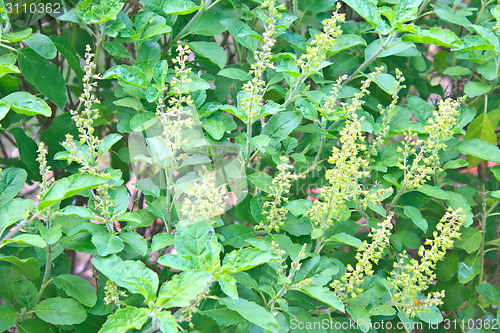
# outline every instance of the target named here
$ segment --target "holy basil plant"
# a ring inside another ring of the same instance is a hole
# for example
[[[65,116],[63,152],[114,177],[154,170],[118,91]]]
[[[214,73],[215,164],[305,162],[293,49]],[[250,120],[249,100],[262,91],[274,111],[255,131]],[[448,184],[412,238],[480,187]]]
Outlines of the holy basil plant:
[[[500,151],[498,146],[500,30],[500,8],[494,1],[364,0],[240,0],[49,1],[0,2],[0,332],[69,332],[84,333],[165,332],[237,333],[260,332],[498,332],[500,323],[499,250]]]

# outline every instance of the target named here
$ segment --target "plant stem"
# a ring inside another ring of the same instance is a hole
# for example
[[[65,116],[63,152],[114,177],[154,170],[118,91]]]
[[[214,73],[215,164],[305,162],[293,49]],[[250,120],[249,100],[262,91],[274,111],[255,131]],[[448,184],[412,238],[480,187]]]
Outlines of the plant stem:
[[[425,0],[419,8],[419,9],[416,16],[417,18],[418,19],[424,10],[427,6],[430,1],[431,0]]]
[[[95,60],[96,68],[96,72],[99,73],[99,58],[102,46],[104,39],[104,26],[101,24],[99,24],[99,25],[96,42]]]
[[[355,71],[347,80],[342,83],[346,84],[356,77],[356,76],[370,64],[386,49],[389,42],[396,36],[393,34],[389,34],[385,42],[381,40],[381,47],[358,67]]]
[[[287,278],[289,282],[285,282],[279,292],[268,302],[267,307],[270,307],[271,311],[272,311],[277,300],[279,300],[285,293],[288,288],[287,288],[297,269],[300,267],[300,261],[304,255],[306,244],[304,244],[301,249],[301,250],[298,255],[297,260],[294,265]]]
[[[183,28],[167,45],[162,53],[161,57],[164,58],[167,54],[170,49],[178,40],[182,38],[190,27],[199,17],[202,14],[211,7],[211,5],[215,5],[220,0],[216,0],[213,4],[211,0],[207,0],[205,3],[190,20]]]
[[[485,249],[486,227],[487,219],[490,215],[490,214],[493,210],[497,206],[499,202],[497,200],[487,211],[486,208],[486,199],[484,199],[483,208],[483,215],[481,223],[481,228],[482,238],[480,250],[481,265],[481,269],[479,279],[479,284],[483,283],[484,277],[484,263]]]
[[[52,250],[51,245],[47,245],[47,258],[44,275],[43,278],[39,292],[39,297],[41,297],[45,288],[48,284],[51,281],[47,281],[49,274],[50,274],[52,257]]]
[[[250,155],[249,157],[250,152],[251,142],[250,140],[252,136],[252,122],[250,122],[247,126],[247,139],[245,156],[246,162],[249,163],[250,161]]]

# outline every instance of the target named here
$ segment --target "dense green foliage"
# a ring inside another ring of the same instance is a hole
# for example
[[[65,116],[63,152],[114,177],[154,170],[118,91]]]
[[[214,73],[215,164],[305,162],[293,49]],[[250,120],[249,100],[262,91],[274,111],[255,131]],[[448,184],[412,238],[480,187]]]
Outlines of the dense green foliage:
[[[203,332],[399,332],[416,328],[426,332],[498,332],[500,223],[497,214],[500,153],[496,129],[499,121],[500,9],[493,0],[346,0],[339,2],[332,0],[198,0],[0,1],[0,240],[0,332]]]

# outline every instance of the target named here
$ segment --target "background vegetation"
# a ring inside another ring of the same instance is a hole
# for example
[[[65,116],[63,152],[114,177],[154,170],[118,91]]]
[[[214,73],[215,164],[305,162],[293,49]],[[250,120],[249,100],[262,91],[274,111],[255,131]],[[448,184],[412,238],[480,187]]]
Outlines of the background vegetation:
[[[497,209],[500,173],[497,128],[499,120],[500,8],[495,0],[281,1],[200,0],[0,1],[0,166],[0,332],[328,332],[409,331],[419,322],[421,331],[462,332],[496,332],[500,328],[499,263],[500,232]],[[357,328],[338,328],[351,319],[359,323]]]

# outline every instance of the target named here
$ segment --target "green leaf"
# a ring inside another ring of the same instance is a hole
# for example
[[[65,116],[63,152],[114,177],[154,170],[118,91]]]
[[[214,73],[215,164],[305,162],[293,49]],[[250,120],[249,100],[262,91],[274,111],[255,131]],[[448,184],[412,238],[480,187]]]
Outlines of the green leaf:
[[[175,318],[171,313],[170,311],[161,311],[154,316],[159,320],[160,324],[160,328],[162,333],[177,333],[178,331],[177,324]]]
[[[112,20],[116,20],[118,14],[121,10],[124,5],[124,3],[118,0],[108,0],[106,1],[100,1],[99,3],[93,2],[84,2],[85,5],[91,3],[89,10],[86,11],[82,19],[88,24],[93,24],[106,22]]]
[[[440,309],[434,305],[432,305],[427,311],[423,310],[420,314],[416,315],[423,321],[429,324],[434,324],[434,325],[442,322],[443,320],[443,316],[441,313]]]
[[[57,54],[57,50],[53,42],[48,36],[41,34],[36,33],[32,33],[25,41],[25,42],[30,48],[41,56],[47,59],[53,59]]]
[[[251,30],[251,28],[246,24],[237,19],[233,18],[225,18],[219,22],[229,31],[229,32],[234,39],[240,44],[246,48],[253,51],[257,49],[258,42],[255,38],[248,35],[244,36],[240,36],[238,32],[245,30]]]
[[[87,313],[82,305],[75,300],[58,297],[54,297],[45,300],[36,305],[34,309],[37,316],[46,322],[58,325],[70,325],[82,323],[87,318]]]
[[[200,42],[191,42],[188,44],[195,54],[208,59],[222,69],[225,66],[226,62],[227,55],[223,48],[216,43],[210,42],[198,41]]]
[[[200,8],[204,5],[204,1],[199,5],[198,5],[192,1],[188,0],[168,0],[170,1],[166,1],[163,7],[163,11],[167,14],[182,15],[186,15],[192,13]]]
[[[454,67],[449,67],[444,70],[443,72],[445,75],[462,76],[468,75],[472,75],[472,71],[468,68],[459,66],[452,66]]]
[[[274,316],[263,307],[255,303],[242,298],[236,299],[226,298],[219,299],[220,304],[227,306],[230,309],[237,312],[246,319],[256,325],[263,328],[269,332],[278,333],[279,331],[279,326]]]
[[[473,227],[468,227],[470,228],[465,228],[461,230],[461,237],[455,241],[455,246],[466,250],[468,254],[475,252],[481,245],[482,240],[482,236],[480,231]]]
[[[252,77],[246,72],[240,69],[236,68],[223,68],[223,69],[219,71],[217,75],[223,76],[228,78],[237,80],[242,81],[247,81],[251,80]]]
[[[94,188],[107,182],[105,178],[88,174],[77,174],[58,180],[52,184],[47,193],[39,203],[37,208],[40,210],[57,202],[75,195],[86,189]]]
[[[47,117],[51,116],[52,112],[50,108],[45,101],[32,95],[27,92],[23,91],[19,91],[10,94],[3,98],[2,101],[8,104],[13,111],[20,114],[24,114],[29,116],[42,115]]]
[[[409,30],[412,34],[407,34],[403,36],[403,41],[409,41],[417,43],[432,44],[437,46],[441,46],[451,48],[459,48],[462,44],[460,40],[451,30],[439,28],[422,29],[412,24]]]
[[[353,34],[343,34],[338,37],[333,45],[329,50],[329,54],[336,53],[346,49],[348,49],[354,46],[358,45],[362,45],[366,46],[367,44],[366,42],[361,36]]]
[[[425,218],[423,218],[419,210],[416,208],[412,206],[404,206],[404,214],[411,219],[416,226],[421,229],[424,233],[427,232],[428,226],[428,224]]]
[[[164,308],[179,307],[188,306],[195,297],[207,288],[212,279],[212,276],[208,270],[194,270],[192,271],[187,271],[173,276],[171,280],[166,282],[161,286],[158,297],[157,302],[158,305]]]
[[[23,218],[23,216],[28,214],[33,208],[33,201],[27,199],[15,198],[0,206],[0,217],[1,215],[0,224],[0,237],[6,229]]]
[[[159,233],[155,235],[154,234],[152,241],[151,249],[154,251],[158,251],[159,250],[170,246],[174,244],[175,241],[173,236],[171,234],[165,233]]]
[[[38,290],[32,282],[28,280],[24,280],[15,281],[14,286],[14,295],[19,304],[20,305],[29,309],[33,307],[38,303],[39,299]]]
[[[24,259],[20,259],[14,256],[4,256],[0,254],[0,261],[4,261],[10,263],[18,273],[24,276],[28,279],[33,280],[37,278],[40,274],[39,264],[37,260],[33,258]]]
[[[8,168],[3,170],[2,174],[0,176],[0,207],[4,204],[15,197],[22,189],[27,178],[27,174],[26,171],[20,168]]]
[[[197,313],[211,318],[216,321],[219,326],[228,326],[240,324],[245,322],[245,319],[236,312],[229,309],[225,307],[220,307],[218,308],[202,310]]]
[[[245,240],[251,238],[255,238],[256,233],[252,228],[245,225],[239,224],[231,224],[221,229],[220,234],[224,237],[224,241],[221,243],[226,246],[228,245],[237,248],[248,246],[248,243],[245,242]]]
[[[116,78],[121,82],[125,84],[131,85],[135,87],[142,88],[146,89],[149,88],[149,82],[150,82],[142,70],[137,67],[122,65],[116,65],[109,69],[103,74],[102,78],[105,79]]]
[[[477,139],[465,140],[454,146],[452,149],[460,152],[466,155],[470,155],[484,160],[500,163],[500,150],[496,146],[476,138]]]
[[[67,91],[65,81],[58,67],[53,63],[42,57],[29,48],[25,48],[18,51],[18,61],[22,73],[30,84],[34,86],[46,97],[60,108],[64,108],[67,102]],[[46,83],[50,81],[50,85]],[[40,110],[39,113],[44,114]]]
[[[380,15],[377,9],[377,1],[373,0],[345,0],[344,2],[348,5],[369,23],[374,27],[377,27],[381,21]]]
[[[0,101],[0,120],[2,120],[7,114],[10,109],[10,105],[6,103],[1,100]],[[1,74],[0,76],[1,78]]]
[[[468,139],[472,139],[477,138],[489,143],[493,145],[497,145],[497,135],[495,130],[500,119],[500,111],[496,109],[487,113],[482,113],[468,125],[465,137],[463,138]],[[483,160],[473,157],[469,156],[468,159],[470,167],[478,166]]]
[[[410,107],[413,113],[417,119],[420,123],[426,125],[429,119],[432,117],[434,109],[433,105],[430,104],[421,98],[417,96],[409,95],[411,96],[407,96],[407,100]]]
[[[376,77],[374,81],[380,88],[388,94],[392,94],[396,92],[396,81],[395,77],[389,74],[385,73],[382,73]]]
[[[238,299],[238,291],[236,285],[236,281],[232,276],[227,274],[223,274],[219,279],[218,282],[221,288],[221,289],[225,294],[233,299]]]
[[[141,329],[142,327],[147,321],[149,319],[148,314],[149,311],[148,308],[138,308],[130,306],[117,310],[114,314],[110,315],[98,333],[123,333],[133,329]]]
[[[332,236],[331,240],[332,240],[351,246],[356,248],[360,248],[363,244],[359,239],[350,235],[346,233],[339,233]]]
[[[483,95],[491,90],[491,86],[474,81],[470,81],[465,85],[464,90],[465,93],[468,97],[473,98],[477,96]]]
[[[271,187],[273,178],[269,175],[267,173],[261,172],[254,172],[256,173],[249,174],[247,177],[248,180],[258,188],[263,191],[267,193],[270,193],[271,189],[269,188]]]
[[[303,117],[298,113],[293,111],[284,111],[272,116],[268,123],[264,127],[261,134],[269,136],[271,138],[271,142],[279,142],[286,138],[300,123]]]
[[[169,33],[173,30],[172,29],[171,27],[165,24],[154,24],[145,31],[141,39],[139,40],[145,40],[145,39],[160,35],[164,35]]]
[[[203,221],[205,222],[201,222],[179,227],[175,235],[175,249],[179,255],[187,256],[191,256],[194,258],[204,258],[207,252],[205,244],[207,240],[216,240],[214,229],[209,222]]]
[[[11,327],[15,325],[17,317],[17,313],[15,309],[8,305],[0,305],[0,331],[4,332],[11,328]]]
[[[325,287],[308,285],[300,289],[301,291],[318,300],[332,307],[341,312],[345,312],[345,308],[344,305],[338,296],[329,289]]]
[[[59,52],[62,54],[76,75],[81,81],[84,75],[84,73],[80,65],[79,59],[77,54],[71,44],[69,40],[64,37],[60,36],[52,35],[50,38]]]
[[[397,21],[402,23],[413,20],[417,17],[417,12],[423,0],[400,0],[397,4],[394,10]]]
[[[260,265],[269,261],[273,259],[279,259],[278,255],[272,252],[263,251],[259,249],[253,248],[244,248],[242,249],[233,251],[226,255],[223,260],[223,265],[221,268],[222,271],[228,273],[236,273],[241,271],[248,270],[256,266]]]
[[[216,140],[220,140],[223,136],[226,130],[223,123],[222,122],[210,119],[207,119],[202,121],[202,126],[205,131],[214,139]]]
[[[476,286],[476,291],[489,303],[493,305],[499,305],[500,303],[500,299],[498,290],[494,286],[487,282],[484,282]]]
[[[145,264],[141,261],[123,260],[119,257],[113,254],[104,258],[102,257],[97,257],[92,259],[93,265],[101,272],[118,285],[129,290],[132,293],[142,294],[147,301],[156,299],[156,293],[159,284],[158,275],[151,270],[147,268]]]
[[[365,306],[355,305],[348,305],[346,308],[347,312],[352,318],[352,320],[356,322],[360,322],[360,327],[359,327],[363,332],[367,332],[371,323],[370,315],[369,314]]]
[[[299,217],[304,215],[312,206],[312,201],[305,199],[299,199],[297,200],[293,200],[286,203],[284,207],[294,215],[294,216]]]
[[[135,252],[141,256],[145,256],[147,252],[148,248],[148,245],[145,239],[140,234],[133,232],[122,232],[119,237],[123,240],[123,242],[131,247]],[[127,248],[126,251],[128,251]]]
[[[120,43],[112,41],[108,42],[104,42],[103,45],[105,50],[112,56],[118,58],[131,58],[131,57],[126,50],[124,46]]]
[[[16,141],[17,146],[19,153],[21,159],[30,178],[34,180],[41,180],[39,172],[39,163],[37,160],[38,155],[37,154],[38,145],[32,138],[28,136],[22,128],[17,127],[9,130],[9,133],[13,135]]]
[[[201,264],[196,260],[190,256],[184,256],[178,255],[168,254],[159,258],[158,263],[164,266],[173,268],[173,269],[181,271],[189,271],[198,270],[203,268]]]
[[[474,268],[469,266],[465,263],[463,263],[463,262],[459,264],[458,274],[458,278],[459,282],[463,284],[467,283],[473,279],[477,274],[478,273],[474,272]]]
[[[299,1],[299,7],[305,14],[307,11],[318,12],[322,12],[326,11],[335,5],[336,0],[301,0],[303,1]]]
[[[304,99],[302,98],[297,98],[295,101],[295,105],[297,108],[301,113],[303,117],[309,120],[316,121],[318,118],[316,107]]]
[[[98,150],[99,156],[101,156],[106,152],[116,143],[122,139],[122,135],[115,133],[109,133],[103,140],[99,145]]]
[[[9,243],[25,244],[31,246],[42,248],[46,248],[47,244],[43,239],[43,238],[37,235],[29,234],[25,233],[27,234],[22,234],[10,239],[4,241],[4,244]]]
[[[30,36],[32,32],[32,29],[30,28],[26,28],[15,32],[12,32],[8,34],[3,35],[2,37],[12,43],[14,43],[19,42],[24,40]]]
[[[68,274],[63,274],[52,279],[57,288],[61,289],[68,295],[72,297],[85,306],[90,307],[94,306],[97,300],[97,296],[94,287],[85,279],[79,276]]]
[[[87,219],[91,219],[95,218],[95,214],[93,211],[86,207],[78,206],[67,206],[61,210],[60,213],[63,216],[78,216]]]

